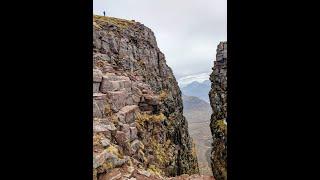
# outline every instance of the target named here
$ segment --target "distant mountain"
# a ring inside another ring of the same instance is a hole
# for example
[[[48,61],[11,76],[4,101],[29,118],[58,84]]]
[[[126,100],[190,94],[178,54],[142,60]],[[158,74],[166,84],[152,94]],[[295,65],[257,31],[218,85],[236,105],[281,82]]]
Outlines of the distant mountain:
[[[183,94],[182,96],[183,104],[183,112],[189,122],[200,122],[209,121],[211,116],[212,111],[209,103],[197,97],[191,96],[187,96]]]
[[[181,87],[182,94],[189,96],[194,96],[199,98],[209,103],[209,96],[208,94],[211,88],[211,84],[210,80],[206,80],[202,82],[194,81],[187,85],[183,87]]]
[[[188,111],[192,110],[190,111],[197,110],[209,110],[210,112],[211,107],[210,109],[210,104],[203,100],[197,97],[193,96],[187,96],[183,94],[182,96],[184,108],[184,110]]]
[[[195,81],[199,82],[200,83],[205,82],[203,81],[209,80],[209,75],[210,77],[211,72],[204,72],[204,73],[188,75],[189,76],[185,76],[178,78],[178,83],[180,88],[182,88]]]

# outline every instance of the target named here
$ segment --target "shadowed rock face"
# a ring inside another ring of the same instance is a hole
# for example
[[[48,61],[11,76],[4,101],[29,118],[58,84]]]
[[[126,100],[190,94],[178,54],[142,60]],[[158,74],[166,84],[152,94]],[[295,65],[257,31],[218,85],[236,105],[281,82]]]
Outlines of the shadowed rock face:
[[[129,179],[133,176],[137,179],[151,178],[155,179],[186,174],[195,174],[199,172],[194,146],[188,133],[188,125],[182,114],[182,102],[180,90],[171,69],[167,66],[164,55],[157,46],[156,40],[152,31],[140,23],[131,21],[108,17],[94,16],[93,21],[93,124],[94,131],[93,138],[93,168],[94,174],[92,179]]]
[[[212,109],[212,113],[210,126],[213,139],[212,148],[212,152],[211,156],[212,160],[212,169],[214,177],[218,180],[227,180],[227,127],[226,123],[227,113],[227,55],[227,42],[221,42],[217,48],[216,60],[214,63],[213,71],[210,77],[212,83],[210,93],[209,91],[210,102]]]

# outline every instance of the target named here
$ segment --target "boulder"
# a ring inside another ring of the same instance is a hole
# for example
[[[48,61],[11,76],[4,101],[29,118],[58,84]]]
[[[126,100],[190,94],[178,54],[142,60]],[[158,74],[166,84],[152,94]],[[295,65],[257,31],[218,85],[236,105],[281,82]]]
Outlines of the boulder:
[[[106,61],[110,61],[110,58],[107,54],[97,53],[93,55],[93,59]]]
[[[132,141],[138,138],[137,134],[138,132],[138,131],[136,127],[130,127],[130,140]]]
[[[121,131],[125,133],[126,135],[126,136],[130,137],[130,128],[129,124],[123,124],[121,127]]]
[[[97,32],[98,31],[93,31],[93,48],[98,49],[102,48],[101,47],[101,40],[98,38],[99,36]],[[98,25],[97,26],[98,28]]]
[[[138,174],[143,175],[147,177],[150,177],[151,175],[151,173],[147,171],[142,169],[138,169],[137,173],[138,171]]]
[[[128,105],[130,106],[126,106],[121,109],[116,115],[118,116],[116,117],[119,117],[120,122],[125,123],[131,123],[135,121],[135,115],[137,111],[138,113],[139,107],[136,105]]]
[[[113,123],[109,120],[105,118],[101,119],[95,119],[93,122],[93,132],[97,132],[96,133],[100,132],[104,134],[107,138],[111,138],[111,136],[112,132],[116,130],[117,129]]]
[[[115,112],[119,111],[122,108],[126,105],[126,101],[127,95],[126,91],[121,91],[109,92],[108,90],[107,94],[107,98],[108,97],[111,103],[111,109]]]
[[[119,145],[125,145],[128,141],[129,143],[130,137],[131,136],[126,133],[122,131],[117,131],[115,136],[116,140]]]
[[[140,102],[140,98],[141,96],[137,94],[133,94],[132,97],[133,102],[134,104],[138,104]]]
[[[106,158],[106,154],[107,152],[105,151],[100,152],[102,153],[95,154],[94,152],[93,157],[93,168],[96,168],[100,166],[105,162]]]
[[[140,141],[136,139],[136,140],[133,141],[130,146],[131,149],[131,153],[134,154],[136,153],[139,148],[140,150],[143,146],[143,145]]]
[[[93,93],[95,93],[99,92],[100,87],[100,83],[93,82]]]
[[[127,159],[121,159],[116,156],[116,155],[109,153],[108,155],[110,156],[106,157],[107,162],[110,163],[112,169],[112,167],[119,167],[123,165],[123,164],[127,162]]]
[[[111,138],[111,132],[107,126],[107,125],[95,122],[93,124],[93,132],[97,133],[100,132],[104,134],[107,138]]]
[[[120,82],[121,88],[125,88],[126,89],[131,90],[132,84],[130,80],[121,80]]]
[[[108,139],[104,139],[100,141],[102,142],[100,143],[104,146],[102,147],[106,147],[110,146],[110,140]]]
[[[105,73],[114,73],[115,71],[112,66],[105,66],[104,68],[103,66],[102,72]]]
[[[105,127],[104,128],[109,130],[111,131],[115,131],[117,129],[113,123],[110,119],[110,117],[106,118],[94,118],[93,125],[94,123],[94,128],[96,124],[97,125]]]
[[[102,72],[98,69],[93,69],[93,82],[98,82],[99,84],[102,80]]]
[[[107,93],[109,91],[117,91],[121,89],[121,81],[117,81],[103,80],[101,84],[100,91],[103,93]]]
[[[153,96],[148,94],[144,94],[144,100],[147,104],[152,105],[158,105],[159,104],[159,100],[157,96]]]
[[[103,76],[100,91],[101,89],[101,92],[105,93],[108,91],[117,91],[121,89],[124,89],[131,90],[132,84],[132,83],[129,77],[123,76],[117,76],[116,74],[112,73],[107,73],[107,74]]]
[[[114,168],[116,169],[112,169],[111,172],[103,174],[99,176],[98,180],[116,180],[121,179],[122,174],[119,168]]]
[[[126,105],[137,105],[137,103],[134,103],[133,98],[132,99],[131,93],[127,96],[126,103],[125,101]]]
[[[141,110],[142,111],[153,111],[153,107],[150,105],[146,103],[139,103],[139,107]]]
[[[93,117],[102,118],[103,116],[103,114],[99,107],[97,103],[93,100]]]
[[[135,95],[140,96],[142,95],[142,93],[140,89],[138,88],[136,84],[132,86],[132,91]]]
[[[105,103],[107,98],[105,94],[99,93],[93,93],[93,117],[101,118],[105,116],[104,115]]]

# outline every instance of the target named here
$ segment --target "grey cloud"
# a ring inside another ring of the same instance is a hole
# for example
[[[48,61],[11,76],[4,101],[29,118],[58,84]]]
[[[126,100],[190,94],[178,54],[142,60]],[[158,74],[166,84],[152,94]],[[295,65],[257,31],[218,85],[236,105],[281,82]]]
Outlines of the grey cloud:
[[[153,30],[157,39],[158,45],[162,52],[165,53],[167,62],[173,70],[175,75],[180,76],[204,72],[210,72],[215,56],[216,48],[219,42],[227,40],[227,0],[93,0],[94,14],[102,14],[103,10],[106,10],[107,15],[115,17],[138,21],[144,24]]]

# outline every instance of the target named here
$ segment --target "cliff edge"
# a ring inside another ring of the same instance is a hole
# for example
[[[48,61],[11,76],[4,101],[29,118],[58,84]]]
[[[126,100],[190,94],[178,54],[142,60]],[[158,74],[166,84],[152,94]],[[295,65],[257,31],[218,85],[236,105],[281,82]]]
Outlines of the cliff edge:
[[[182,113],[183,109],[180,89],[170,67],[166,63],[165,56],[159,49],[153,32],[142,24],[138,22],[109,17],[93,16],[93,23],[93,139],[93,179],[102,180],[116,178],[128,179],[132,178],[141,179],[155,179],[188,174],[180,177],[182,178],[199,172],[194,146],[188,132],[188,125]]]

